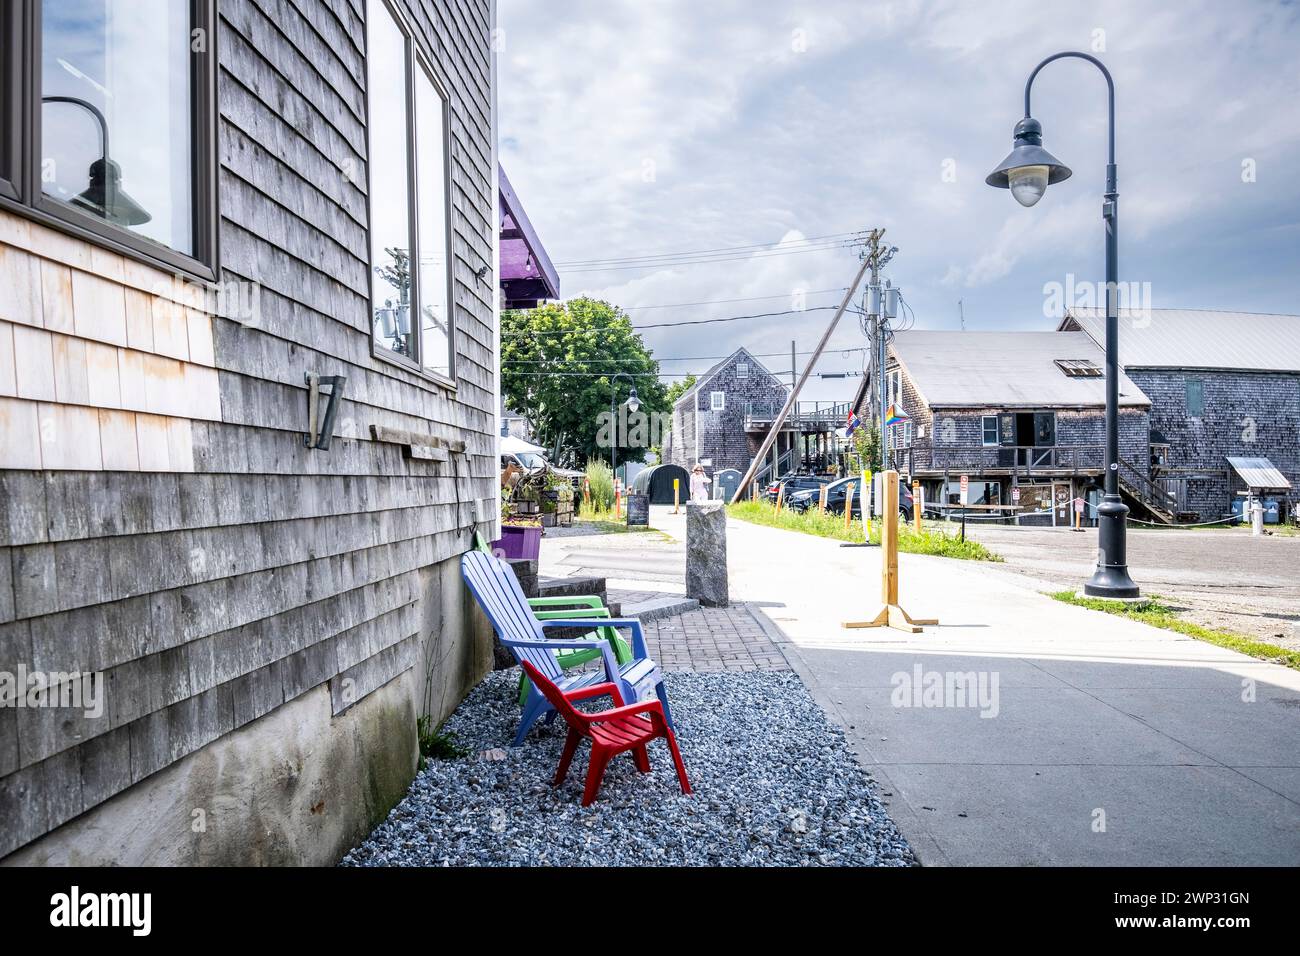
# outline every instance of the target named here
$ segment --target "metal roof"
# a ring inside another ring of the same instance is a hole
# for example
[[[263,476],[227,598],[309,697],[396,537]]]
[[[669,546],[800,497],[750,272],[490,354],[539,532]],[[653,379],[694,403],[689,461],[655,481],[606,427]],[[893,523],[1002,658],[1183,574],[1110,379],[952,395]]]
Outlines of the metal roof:
[[[1249,488],[1266,489],[1290,489],[1291,485],[1287,478],[1265,457],[1227,457],[1228,462]]]
[[[1300,372],[1300,316],[1211,310],[1155,309],[1135,311],[1121,309],[1119,329],[1120,360],[1125,368],[1186,368]],[[1070,308],[1059,329],[1085,331],[1098,343],[1104,343],[1106,310],[1098,308]]]
[[[896,332],[891,348],[929,407],[1103,407],[1105,403],[1105,379],[1066,375],[1056,363],[1060,360],[1084,360],[1105,366],[1102,351],[1086,333],[1041,331],[983,332],[915,331]],[[1149,407],[1150,400],[1127,376],[1120,376],[1120,406]]]

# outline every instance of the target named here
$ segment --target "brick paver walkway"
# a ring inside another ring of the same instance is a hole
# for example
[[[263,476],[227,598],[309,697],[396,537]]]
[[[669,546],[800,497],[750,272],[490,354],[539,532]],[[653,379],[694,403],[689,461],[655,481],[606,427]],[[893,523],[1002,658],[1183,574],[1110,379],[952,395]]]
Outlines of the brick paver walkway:
[[[681,614],[649,621],[643,627],[650,656],[668,671],[716,672],[727,671],[778,671],[790,669],[785,658],[744,604],[736,604],[726,608],[702,608]]]

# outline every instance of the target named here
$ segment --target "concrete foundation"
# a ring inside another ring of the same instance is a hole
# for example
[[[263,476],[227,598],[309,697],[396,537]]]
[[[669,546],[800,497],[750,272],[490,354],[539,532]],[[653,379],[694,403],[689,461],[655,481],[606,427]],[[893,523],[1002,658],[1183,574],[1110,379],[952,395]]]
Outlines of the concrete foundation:
[[[208,865],[331,865],[369,832],[404,794],[417,766],[415,672],[408,671],[333,718],[329,689],[323,684],[247,726],[208,745],[0,861],[4,865],[141,866]]]

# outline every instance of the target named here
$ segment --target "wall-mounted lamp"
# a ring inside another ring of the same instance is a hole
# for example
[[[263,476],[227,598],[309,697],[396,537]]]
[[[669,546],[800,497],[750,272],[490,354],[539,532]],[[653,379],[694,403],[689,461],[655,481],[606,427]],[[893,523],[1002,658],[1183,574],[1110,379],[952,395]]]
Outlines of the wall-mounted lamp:
[[[304,375],[308,388],[308,431],[304,436],[304,442],[307,448],[328,450],[332,440],[339,402],[345,388],[346,376],[321,376],[316,373],[308,372]],[[321,386],[329,386],[330,390],[328,394],[324,414],[320,415]]]

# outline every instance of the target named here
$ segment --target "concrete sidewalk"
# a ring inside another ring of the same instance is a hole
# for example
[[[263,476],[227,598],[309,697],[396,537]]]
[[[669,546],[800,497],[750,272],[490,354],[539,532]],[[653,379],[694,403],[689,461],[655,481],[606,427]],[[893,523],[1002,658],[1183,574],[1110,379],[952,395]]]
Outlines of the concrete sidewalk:
[[[869,617],[879,605],[879,551],[733,521],[728,528],[732,598],[759,608],[770,622],[770,632],[825,709],[844,726],[860,758],[887,792],[891,813],[925,864],[1239,865],[1300,863],[1300,674],[1180,635],[1055,602],[996,566],[901,554],[902,605],[915,616],[940,618],[941,624],[915,636],[887,630],[844,630],[841,622]],[[962,680],[969,674],[985,696],[923,692],[930,683]],[[679,539],[684,535],[684,518],[655,507],[651,523]]]

